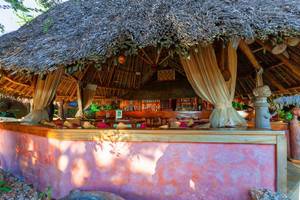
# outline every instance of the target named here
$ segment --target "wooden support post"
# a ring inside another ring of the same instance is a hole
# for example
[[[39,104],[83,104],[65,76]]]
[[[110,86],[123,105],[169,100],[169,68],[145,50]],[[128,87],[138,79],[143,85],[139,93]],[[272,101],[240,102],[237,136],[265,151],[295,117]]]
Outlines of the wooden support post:
[[[253,67],[257,70],[258,75],[257,80],[256,87],[253,92],[255,99],[254,106],[255,104],[255,127],[258,128],[264,128],[269,129],[271,128],[270,121],[270,114],[268,109],[269,103],[268,105],[267,99],[271,94],[270,88],[262,83],[262,71],[259,71],[263,69],[262,67],[255,57],[255,56],[249,47],[244,41],[240,41],[239,46],[239,47],[251,63]],[[272,80],[271,78],[270,83],[274,82],[273,78]],[[280,89],[285,89],[282,87],[280,87]]]
[[[55,109],[54,105],[54,101],[55,97],[51,100],[50,106],[49,104],[49,109],[48,113],[49,117],[49,121],[53,121],[54,115],[54,109]]]
[[[82,98],[82,90],[80,81],[78,81],[76,85],[77,96],[78,112],[76,113],[76,117],[80,117],[79,118],[83,117],[83,113]]]
[[[251,63],[253,67],[257,70],[261,68],[261,66],[255,57],[255,56],[252,52],[248,45],[242,40],[241,40],[239,44],[239,47],[240,49],[245,55]]]
[[[64,120],[65,119],[64,108],[64,100],[61,100],[57,103],[58,107],[58,115],[60,118],[60,119]]]
[[[269,105],[267,101],[267,99],[271,94],[270,88],[266,85],[260,87],[258,87],[254,89],[253,93],[255,97],[254,108],[255,106],[255,127],[261,129],[271,129],[271,127],[270,120],[271,116],[269,112]]]

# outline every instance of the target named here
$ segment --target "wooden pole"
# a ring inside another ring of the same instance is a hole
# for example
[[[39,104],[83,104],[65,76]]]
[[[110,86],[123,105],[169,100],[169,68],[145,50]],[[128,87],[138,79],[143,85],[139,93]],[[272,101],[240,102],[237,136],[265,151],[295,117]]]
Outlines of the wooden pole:
[[[49,112],[48,113],[49,117],[49,121],[53,121],[54,113],[54,109],[55,109],[54,105],[54,101],[55,97],[54,97],[51,102],[49,106]]]
[[[64,100],[60,100],[58,103],[58,115],[60,118],[60,119],[64,120],[65,119],[64,108]]]
[[[79,115],[75,116],[80,118],[83,117],[83,113],[82,100],[82,90],[80,81],[78,81],[76,85],[77,96],[78,110],[78,114]]]
[[[254,55],[248,45],[242,40],[241,40],[239,44],[239,47],[240,49],[245,55],[251,63],[254,68],[258,70],[259,68],[260,70],[261,66],[256,59]]]
[[[271,92],[268,86],[264,85],[262,79],[262,67],[255,57],[248,45],[243,41],[240,41],[239,46],[239,47],[251,63],[254,68],[256,69],[257,73],[257,81],[256,86],[254,90],[255,102],[254,101],[255,109],[255,127],[258,128],[264,128],[269,129],[271,128],[270,123],[270,114],[268,109],[269,103],[268,105],[267,99],[271,94]]]

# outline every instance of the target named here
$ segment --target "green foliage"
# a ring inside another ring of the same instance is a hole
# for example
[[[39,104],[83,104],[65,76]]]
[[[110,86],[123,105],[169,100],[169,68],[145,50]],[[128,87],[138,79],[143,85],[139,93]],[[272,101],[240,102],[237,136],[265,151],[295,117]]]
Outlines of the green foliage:
[[[113,105],[107,104],[108,105],[103,105],[99,106],[99,109],[105,111],[118,109],[118,106],[114,104]]]
[[[25,12],[15,12],[15,15],[22,21],[18,22],[21,26],[22,25],[25,24],[29,22],[33,19],[34,19],[34,16],[29,13]]]
[[[26,5],[24,5],[22,0],[3,0],[8,3],[9,3],[12,9],[17,12],[19,11],[24,12],[30,12],[30,9],[26,7],[24,6]]]
[[[52,188],[48,186],[44,192],[40,192],[39,195],[39,200],[51,200],[52,198]]]
[[[281,99],[277,96],[273,96],[268,98],[269,108],[270,113],[277,113],[278,117],[282,120],[286,122],[288,122],[292,120],[293,118],[292,110],[298,106],[292,101],[293,102],[289,102],[283,99],[284,100],[279,100]]]
[[[29,8],[24,5],[22,0],[5,0],[10,6],[10,8],[14,10],[15,15],[21,20],[20,23],[22,24],[26,23],[30,21],[34,18],[33,12],[36,10],[32,8]]]
[[[62,2],[62,0],[35,0],[35,2],[37,6],[33,8],[25,6],[22,0],[3,0],[7,3],[8,3],[10,8],[13,9],[13,10],[15,14],[20,20],[20,24],[22,25],[29,22],[37,16],[42,13],[46,11],[50,8]],[[51,23],[48,21],[46,21],[44,30],[48,31],[48,29],[52,26],[48,25]],[[4,28],[3,25],[0,24],[0,31],[4,32]]]
[[[99,106],[93,103],[90,108],[91,112],[95,113],[96,112],[100,111]]]
[[[84,67],[84,63],[79,62],[73,65],[67,66],[65,69],[65,73],[67,73],[71,75],[78,71],[82,71],[83,70],[85,66]]]
[[[288,122],[292,120],[293,119],[293,115],[291,111],[291,110],[293,110],[288,107],[285,107],[282,109],[277,110],[278,115],[280,119],[286,122]]]
[[[5,181],[1,180],[0,181],[0,194],[4,192],[10,192],[11,191],[11,187],[9,187]]]
[[[1,23],[0,26],[0,33],[4,33],[4,29],[5,30],[3,25]]]
[[[60,1],[62,0],[36,0],[37,3],[42,7],[46,9],[48,9],[62,2]]]
[[[234,108],[237,110],[246,110],[248,107],[248,105],[238,102],[232,102],[233,109]]]
[[[92,103],[89,109],[88,111],[87,109],[87,114],[92,115],[99,111],[105,111],[114,110],[118,109],[118,106],[115,104],[109,105],[111,104],[102,105],[98,105],[94,103]]]
[[[53,26],[53,22],[54,23],[52,18],[48,18],[44,21],[43,26],[43,32],[46,33],[50,30],[49,29]]]

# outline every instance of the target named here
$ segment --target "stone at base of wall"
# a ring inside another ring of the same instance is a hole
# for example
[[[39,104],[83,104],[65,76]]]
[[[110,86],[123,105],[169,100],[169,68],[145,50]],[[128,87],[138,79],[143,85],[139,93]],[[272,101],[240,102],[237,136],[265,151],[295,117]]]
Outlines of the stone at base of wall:
[[[251,200],[291,200],[285,194],[278,192],[272,192],[271,190],[265,189],[254,189],[250,191]]]

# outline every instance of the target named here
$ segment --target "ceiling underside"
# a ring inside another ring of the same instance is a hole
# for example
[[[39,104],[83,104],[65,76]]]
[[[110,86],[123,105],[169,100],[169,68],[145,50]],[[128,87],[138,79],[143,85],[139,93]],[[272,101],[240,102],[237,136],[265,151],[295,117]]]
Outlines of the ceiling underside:
[[[134,91],[141,90],[150,83],[156,82],[156,71],[162,69],[175,69],[178,81],[186,82],[185,73],[179,61],[178,57],[169,55],[167,51],[159,50],[152,48],[147,48],[139,51],[138,56],[128,56],[124,65],[115,65],[113,59],[109,60],[100,67],[96,68],[94,63],[86,63],[83,69],[72,73],[66,73],[63,78],[57,91],[56,99],[72,100],[76,99],[76,82],[80,81],[84,84],[90,83],[97,84],[98,86],[95,98],[109,98],[116,97],[121,98]],[[286,50],[287,54],[283,54],[275,55],[270,52],[270,46],[258,41],[248,45],[248,47],[256,60],[264,70],[263,78],[265,84],[269,85],[274,94],[295,94],[300,93],[300,45],[293,47],[289,46]],[[2,76],[0,82],[1,93],[11,96],[21,96],[27,98],[32,98],[34,89],[33,86],[34,76],[21,74],[17,74],[12,72],[2,72]],[[236,96],[244,96],[251,95],[255,86],[256,70],[253,64],[241,49],[238,49],[238,76],[236,88]],[[183,90],[187,87],[184,83]],[[177,88],[179,84],[174,84]]]

